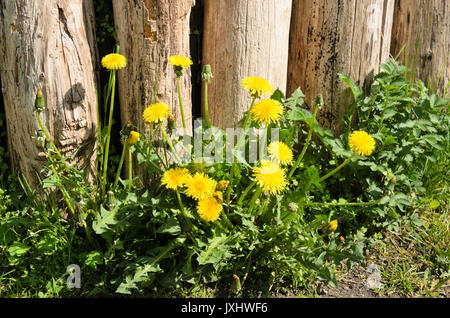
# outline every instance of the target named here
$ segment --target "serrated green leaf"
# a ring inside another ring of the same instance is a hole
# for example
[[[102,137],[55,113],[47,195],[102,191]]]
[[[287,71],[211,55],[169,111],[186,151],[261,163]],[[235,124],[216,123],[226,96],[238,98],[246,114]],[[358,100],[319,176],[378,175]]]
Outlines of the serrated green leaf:
[[[222,258],[224,253],[227,252],[228,248],[225,243],[227,242],[228,238],[224,233],[220,233],[220,234],[216,236],[212,239],[208,241],[206,250],[202,251],[197,259],[199,265],[209,264],[213,264],[219,262]]]
[[[167,219],[165,223],[158,228],[156,232],[160,234],[166,234],[175,235],[179,235],[181,232],[181,228],[179,223],[176,217],[172,217],[168,219]]]
[[[103,256],[101,252],[97,251],[91,251],[85,256],[84,263],[87,266],[96,268],[94,267],[97,267],[95,266],[103,263]]]
[[[290,120],[297,121],[304,121],[309,118],[313,118],[313,114],[307,110],[306,110],[302,108],[295,108],[290,110],[289,110],[286,115],[286,118]]]
[[[95,220],[94,221],[93,220],[92,227],[96,234],[102,235],[113,232],[114,231],[114,227],[118,222],[115,218],[118,208],[118,206],[114,207],[114,209],[110,210],[105,209],[102,205],[100,211],[97,215]]]
[[[178,238],[170,242],[168,246],[162,248],[160,253],[155,257],[147,258],[147,263],[137,267],[133,276],[126,276],[125,281],[120,284],[116,290],[117,293],[126,294],[131,294],[132,289],[139,289],[137,284],[147,279],[149,273],[157,273],[162,271],[158,263],[173,249],[179,246],[184,243],[185,239],[183,238]]]
[[[24,255],[30,248],[29,246],[21,242],[15,241],[8,249],[8,251],[11,256],[16,257]]]
[[[280,102],[282,102],[282,101],[285,97],[282,91],[278,89],[276,89],[273,94],[272,94],[270,98],[276,100]]]
[[[435,209],[440,206],[440,202],[436,200],[432,200],[429,205],[431,209]]]
[[[347,75],[339,73],[338,75],[341,80],[349,86],[352,92],[354,99],[354,100],[358,100],[358,99],[362,94],[363,93],[359,86],[353,83],[349,77]]]

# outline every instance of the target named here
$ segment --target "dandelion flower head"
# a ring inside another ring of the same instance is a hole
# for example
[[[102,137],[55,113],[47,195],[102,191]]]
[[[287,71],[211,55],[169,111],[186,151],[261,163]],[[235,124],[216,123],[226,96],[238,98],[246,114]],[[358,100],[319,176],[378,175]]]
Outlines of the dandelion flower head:
[[[131,131],[128,139],[128,143],[131,145],[133,145],[137,143],[140,139],[140,135],[139,132],[133,131]]]
[[[109,70],[118,70],[123,68],[127,65],[127,61],[125,57],[123,55],[116,53],[112,53],[103,57],[101,61],[102,66]]]
[[[202,199],[198,202],[197,211],[199,215],[204,221],[208,222],[212,222],[216,221],[219,217],[223,209],[222,205],[213,197],[207,197],[209,198]]]
[[[253,167],[253,175],[258,186],[264,190],[264,192],[269,192],[270,194],[274,194],[281,193],[285,188],[287,184],[286,176],[284,171],[278,163],[267,160],[261,160],[261,167]]]
[[[288,165],[292,163],[293,159],[293,152],[285,143],[277,141],[275,142],[271,142],[268,147],[268,152],[272,160],[280,163],[283,165]]]
[[[170,106],[164,103],[160,102],[152,104],[145,109],[143,113],[143,118],[146,123],[157,123],[163,121],[165,117],[169,116],[170,114]]]
[[[216,181],[212,179],[203,173],[198,172],[193,176],[189,177],[186,183],[186,194],[190,197],[195,199],[200,200],[210,197],[212,197],[215,191],[216,185]]]
[[[368,156],[372,154],[375,149],[376,144],[375,140],[371,135],[364,131],[356,131],[352,132],[349,138],[349,145],[350,147],[356,154],[364,156]]]
[[[189,58],[182,55],[174,55],[169,57],[169,64],[179,67],[183,69],[188,67],[193,64],[192,60]]]
[[[277,122],[280,118],[283,113],[284,109],[283,105],[279,102],[275,100],[271,99],[264,99],[266,100],[261,100],[254,104],[250,110],[253,120],[260,124],[265,124],[266,126],[273,122]]]
[[[246,78],[242,80],[241,85],[244,89],[248,91],[252,96],[259,97],[264,93],[267,94],[273,94],[274,90],[269,82],[264,79],[260,77],[246,77]]]
[[[165,171],[161,179],[161,183],[167,187],[165,188],[176,190],[179,188],[183,187],[186,183],[190,176],[189,172],[187,169],[183,168],[175,168]]]

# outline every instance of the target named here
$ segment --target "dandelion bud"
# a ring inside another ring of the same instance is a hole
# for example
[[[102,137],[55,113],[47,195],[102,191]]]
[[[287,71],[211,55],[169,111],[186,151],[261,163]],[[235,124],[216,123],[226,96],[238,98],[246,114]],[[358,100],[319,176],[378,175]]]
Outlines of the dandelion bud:
[[[35,136],[31,137],[36,140],[41,144],[44,144],[46,140],[46,138],[44,132],[41,130],[37,130]]]
[[[219,181],[216,187],[216,191],[223,191],[228,187],[229,183],[230,182],[226,180],[222,180],[220,181]]]
[[[236,292],[239,292],[241,289],[241,285],[240,278],[235,274],[233,274],[233,278],[234,280],[232,286],[232,290]]]
[[[107,194],[107,204],[109,208],[113,208],[115,205],[115,201],[114,192],[112,191],[108,191]]]
[[[290,202],[292,203],[289,203],[287,207],[289,211],[294,212],[294,213],[298,211],[298,204],[294,202]]]
[[[44,110],[45,106],[45,102],[43,94],[41,88],[38,88],[36,95],[35,104],[35,111],[37,112],[41,112]]]
[[[212,80],[213,76],[211,70],[211,66],[208,64],[204,66],[202,74],[202,79],[207,82],[209,83]]]
[[[320,109],[322,107],[324,103],[323,102],[323,97],[320,93],[315,99],[313,103],[314,108],[315,107],[318,107]]]
[[[343,243],[344,243],[345,239],[343,236],[339,236],[340,241]]]
[[[167,127],[169,131],[173,131],[171,130],[175,129],[175,116],[174,118],[173,114],[169,113],[167,117],[168,121],[167,122]]]
[[[132,128],[131,124],[129,123],[128,122],[120,132],[119,135],[120,133],[122,143],[124,143],[129,139]]]

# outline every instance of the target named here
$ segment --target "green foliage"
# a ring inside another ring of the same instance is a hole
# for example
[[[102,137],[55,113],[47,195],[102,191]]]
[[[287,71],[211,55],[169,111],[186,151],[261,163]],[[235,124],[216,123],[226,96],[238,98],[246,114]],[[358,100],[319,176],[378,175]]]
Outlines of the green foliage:
[[[354,110],[359,121],[351,127],[353,113],[347,115],[348,130],[363,130],[370,132],[377,142],[377,149],[374,154],[363,161],[358,161],[355,169],[357,174],[365,177],[359,179],[361,189],[367,189],[366,194],[369,199],[375,199],[385,194],[391,194],[388,204],[373,209],[373,213],[378,213],[381,218],[373,220],[386,225],[392,218],[385,219],[387,215],[395,218],[398,212],[406,212],[426,202],[431,184],[428,180],[433,170],[437,169],[443,173],[438,179],[447,181],[442,183],[448,184],[448,161],[449,137],[449,117],[446,110],[450,100],[431,94],[422,82],[417,81],[413,86],[408,78],[405,67],[394,60],[388,60],[381,68],[381,72],[375,76],[368,95],[366,96],[346,78],[342,76],[347,84],[351,87],[355,97]],[[346,133],[340,138],[344,140]]]
[[[114,18],[113,14],[112,1],[108,0],[96,0],[94,6],[96,18],[96,39],[99,44],[109,41],[110,38],[116,38],[116,32],[114,24]]]
[[[13,198],[0,189],[0,287],[0,296],[17,294],[16,290],[23,290],[20,296],[54,297],[64,295],[161,295],[170,290],[207,284],[223,284],[236,293],[247,282],[266,281],[268,291],[274,283],[288,282],[306,287],[318,281],[336,286],[337,281],[335,268],[344,260],[349,266],[362,260],[366,246],[373,241],[372,235],[384,228],[395,228],[401,216],[408,216],[419,225],[420,220],[409,212],[424,205],[438,211],[445,205],[445,195],[430,194],[430,188],[447,191],[449,139],[446,107],[450,101],[429,93],[420,81],[412,87],[403,66],[390,59],[375,78],[367,95],[344,74],[340,78],[349,85],[355,99],[346,115],[347,131],[338,138],[320,126],[315,117],[324,103],[319,95],[309,109],[300,88],[287,98],[279,89],[271,96],[285,105],[286,113],[276,125],[280,129],[279,139],[294,150],[294,164],[286,169],[288,185],[283,191],[274,195],[262,192],[254,183],[253,164],[236,165],[199,158],[183,166],[192,173],[202,172],[214,179],[231,181],[220,201],[224,209],[216,222],[205,222],[197,213],[197,202],[183,193],[167,189],[160,181],[163,172],[178,165],[167,159],[170,147],[180,144],[181,138],[157,140],[153,137],[163,131],[161,125],[154,125],[150,136],[142,133],[140,141],[130,148],[138,163],[146,167],[151,186],[144,185],[138,178],[119,180],[117,187],[112,186],[113,168],[107,178],[102,178],[106,139],[111,137],[105,127],[99,137],[98,178],[92,182],[88,181],[85,172],[68,164],[70,158],[63,158],[47,136],[43,124],[38,138],[48,158],[39,189],[32,191],[25,179],[21,179],[24,197]],[[348,137],[352,130],[365,130],[375,138],[377,143],[375,152],[369,157],[356,156],[348,146]],[[81,268],[82,290],[71,290],[65,285],[66,269],[69,264],[79,264]],[[216,128],[211,139],[204,141],[204,147],[211,147],[211,143],[225,134]],[[331,220],[338,220],[338,229],[330,229]],[[104,105],[114,98],[106,93]],[[253,123],[244,129],[262,128]],[[236,169],[232,181],[228,178],[232,169]],[[243,153],[235,151],[235,155],[243,157]]]

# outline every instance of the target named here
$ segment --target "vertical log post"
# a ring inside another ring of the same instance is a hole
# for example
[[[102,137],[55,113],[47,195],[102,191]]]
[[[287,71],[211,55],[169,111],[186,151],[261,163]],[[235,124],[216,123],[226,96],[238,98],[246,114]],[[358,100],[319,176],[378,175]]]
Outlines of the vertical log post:
[[[204,16],[203,65],[210,64],[214,78],[208,87],[209,112],[212,124],[223,128],[234,127],[242,117],[242,112],[247,110],[251,101],[247,92],[243,90],[239,83],[247,76],[254,76],[263,77],[271,83],[274,89],[278,88],[284,92],[286,88],[286,83],[289,31],[292,0],[223,0],[219,1],[211,0],[206,0]]]
[[[391,47],[391,55],[396,56],[405,44],[406,46],[408,68],[414,72],[414,77],[421,80],[427,85],[430,78],[430,85],[440,96],[444,93],[446,86],[450,80],[450,58],[447,58],[450,52],[450,2],[445,0],[395,0],[394,21],[392,30]],[[399,57],[400,61],[405,62],[404,52]],[[441,77],[436,84],[440,70],[442,69]]]
[[[352,103],[352,96],[346,85],[338,78],[338,72],[348,75],[353,81],[363,85],[366,78],[371,72],[378,73],[380,64],[389,56],[390,38],[394,0],[367,0],[363,1],[353,0],[293,0],[293,10],[291,22],[287,92],[291,93],[300,86],[306,96],[305,100],[309,105],[318,94],[322,94],[324,98],[324,107],[318,115],[319,122],[325,127],[332,130],[337,136],[343,129],[342,117],[346,109]]]
[[[12,166],[23,174],[32,185],[37,185],[37,175],[45,161],[40,144],[32,138],[40,128],[33,110],[37,89],[41,87],[46,103],[46,110],[41,114],[44,125],[63,156],[68,156],[78,150],[73,163],[80,167],[88,166],[88,172],[92,178],[94,172],[97,126],[94,65],[96,51],[93,4],[91,0],[58,0],[38,1],[16,0],[0,0],[0,70],[8,133],[8,143]]]
[[[177,127],[182,127],[181,115],[178,100],[176,78],[173,68],[168,62],[169,55],[179,55],[190,56],[189,39],[189,20],[191,8],[196,2],[191,0],[113,0],[114,14],[118,40],[120,44],[120,51],[128,60],[127,67],[121,70],[118,77],[122,126],[129,122],[139,128],[141,132],[145,131],[142,113],[147,106],[153,103],[156,71],[157,75],[157,89],[156,100],[170,105],[176,121]],[[191,72],[188,67],[181,78],[181,93],[184,111],[184,115],[188,132],[192,133]],[[145,168],[133,163],[133,170],[140,176],[147,180]]]

